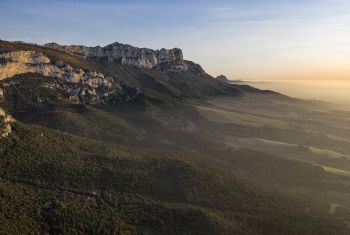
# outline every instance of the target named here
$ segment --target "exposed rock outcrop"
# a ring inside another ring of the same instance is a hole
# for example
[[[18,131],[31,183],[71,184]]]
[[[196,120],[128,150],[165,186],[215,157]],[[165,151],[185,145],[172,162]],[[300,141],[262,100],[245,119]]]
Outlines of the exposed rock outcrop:
[[[7,137],[11,132],[11,123],[15,122],[11,115],[7,114],[4,109],[0,106],[0,137],[1,138]],[[2,102],[4,97],[3,98],[4,94],[2,88],[0,88],[0,105],[1,105]]]
[[[105,58],[110,62],[114,61],[119,62],[122,64],[134,66],[141,68],[155,69],[170,72],[182,72],[188,70],[188,66],[186,62],[183,58],[183,54],[181,49],[175,48],[169,50],[165,49],[155,50],[146,48],[142,48],[134,47],[126,44],[116,43],[118,42],[103,47],[98,46],[94,47],[89,47],[77,45],[65,46],[60,45],[56,43],[51,43],[44,45],[47,47],[63,50],[72,54],[80,56],[84,58],[90,57]]]
[[[0,54],[0,80],[12,77],[17,74],[30,73],[37,73],[44,76],[62,79],[66,82],[66,85],[61,87],[56,87],[57,89],[64,89],[83,103],[101,103],[116,100],[122,98],[128,100],[134,99],[139,93],[137,89],[121,84],[114,79],[101,73],[90,71],[85,71],[80,68],[74,67],[61,61],[51,62],[49,58],[39,52],[33,51],[15,51],[12,52]],[[49,84],[48,87],[55,88],[54,86]]]

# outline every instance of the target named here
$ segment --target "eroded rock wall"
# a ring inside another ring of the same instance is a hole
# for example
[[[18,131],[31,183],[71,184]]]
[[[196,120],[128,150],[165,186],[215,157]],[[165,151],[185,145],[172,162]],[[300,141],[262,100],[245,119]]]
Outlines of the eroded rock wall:
[[[162,70],[169,72],[182,72],[188,70],[188,65],[184,60],[182,50],[178,48],[169,49],[165,49],[155,50],[147,48],[142,48],[134,47],[126,44],[116,43],[111,44],[104,47],[96,46],[98,47],[88,47],[79,45],[65,46],[60,45],[56,43],[51,43],[44,45],[47,47],[63,50],[73,54],[78,55],[85,58],[88,57],[107,58],[109,62],[110,61],[117,61],[122,64],[134,66],[141,68],[155,69]]]
[[[130,100],[134,98],[138,95],[138,90],[135,88],[131,88],[121,84],[111,77],[94,71],[85,71],[80,68],[74,67],[62,61],[51,62],[49,58],[39,52],[33,51],[15,51],[12,52],[0,54],[0,80],[10,78],[17,74],[32,73],[37,73],[47,77],[57,78],[66,81],[67,85],[60,87],[55,87],[58,89],[64,89],[83,103],[101,103],[111,101],[122,97],[123,99]],[[53,88],[53,85],[48,84],[48,87]]]

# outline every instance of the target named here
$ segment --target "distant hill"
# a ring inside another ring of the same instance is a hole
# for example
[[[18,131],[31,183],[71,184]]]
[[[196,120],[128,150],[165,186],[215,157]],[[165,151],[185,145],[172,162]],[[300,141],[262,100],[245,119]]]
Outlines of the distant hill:
[[[220,75],[216,77],[216,79],[226,82],[230,81],[229,80],[226,76],[222,75]]]

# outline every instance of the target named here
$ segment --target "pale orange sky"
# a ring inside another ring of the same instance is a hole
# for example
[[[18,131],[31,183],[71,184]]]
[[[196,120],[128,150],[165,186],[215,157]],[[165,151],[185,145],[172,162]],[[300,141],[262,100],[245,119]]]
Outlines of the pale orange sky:
[[[292,61],[285,62],[277,59],[274,61],[259,61],[253,64],[243,65],[242,64],[231,67],[234,69],[227,69],[226,75],[232,79],[255,80],[334,80],[346,81],[350,82],[350,59],[346,61],[329,60],[329,61],[312,60],[308,61]],[[221,74],[224,69],[219,70],[208,71],[214,75]]]
[[[222,50],[219,54],[214,54],[211,60],[204,59],[202,64],[208,73],[214,76],[219,74],[223,74],[232,79],[253,80],[307,80],[311,79],[318,80],[346,80],[350,82],[350,26],[349,28],[348,43],[337,43],[336,39],[339,35],[333,35],[334,37],[320,43],[315,39],[315,43],[311,45],[284,49],[279,51],[278,46],[274,49],[278,52],[270,52],[266,50],[267,44],[260,44],[252,49],[248,48],[243,49],[237,48],[237,44],[222,43],[227,46],[226,50]],[[276,38],[276,44],[281,43],[290,43],[287,41],[278,41]],[[300,35],[300,42],[307,35]]]

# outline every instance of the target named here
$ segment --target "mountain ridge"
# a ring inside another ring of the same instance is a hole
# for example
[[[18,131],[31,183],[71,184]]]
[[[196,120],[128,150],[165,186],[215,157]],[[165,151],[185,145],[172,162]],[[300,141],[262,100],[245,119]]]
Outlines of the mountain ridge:
[[[41,52],[52,61],[61,61],[74,67],[87,71],[95,71],[99,73],[103,73],[106,77],[113,75],[116,79],[141,90],[141,92],[147,90],[151,93],[155,92],[170,95],[174,95],[184,97],[203,97],[211,94],[222,95],[236,95],[242,92],[265,92],[249,86],[240,86],[226,83],[214,78],[205,72],[201,66],[191,61],[185,60],[181,62],[186,64],[186,70],[178,70],[176,71],[172,69],[172,63],[160,63],[156,66],[151,68],[138,67],[131,64],[124,64],[119,61],[109,61],[105,58],[87,57],[78,56],[74,54],[61,49],[55,49],[34,44],[19,42],[0,41],[0,53],[4,53],[21,50],[24,51],[34,51]],[[278,94],[270,91],[270,93]]]
[[[44,46],[49,48],[58,49],[80,56],[84,58],[89,57],[106,58],[110,62],[117,61],[122,64],[135,66],[141,68],[153,68],[162,69],[168,71],[179,72],[188,70],[188,66],[183,58],[183,54],[182,50],[178,48],[166,49],[165,48],[153,50],[153,49],[142,47],[143,48],[132,46],[132,45],[115,42],[102,47],[100,46],[92,46],[92,47],[81,45],[61,45],[57,43],[54,42],[50,43],[44,44]]]

